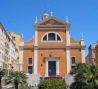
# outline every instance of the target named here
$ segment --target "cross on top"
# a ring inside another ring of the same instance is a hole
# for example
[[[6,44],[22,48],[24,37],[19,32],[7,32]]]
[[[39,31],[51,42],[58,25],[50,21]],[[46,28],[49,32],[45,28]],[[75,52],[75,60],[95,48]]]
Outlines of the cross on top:
[[[51,12],[51,16],[53,16],[53,12]]]

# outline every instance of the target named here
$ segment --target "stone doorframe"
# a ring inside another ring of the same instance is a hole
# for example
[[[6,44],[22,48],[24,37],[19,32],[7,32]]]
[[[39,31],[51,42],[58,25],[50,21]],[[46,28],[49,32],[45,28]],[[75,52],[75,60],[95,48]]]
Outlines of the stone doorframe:
[[[48,76],[48,61],[56,61],[56,75],[59,75],[59,57],[45,57],[45,77]]]

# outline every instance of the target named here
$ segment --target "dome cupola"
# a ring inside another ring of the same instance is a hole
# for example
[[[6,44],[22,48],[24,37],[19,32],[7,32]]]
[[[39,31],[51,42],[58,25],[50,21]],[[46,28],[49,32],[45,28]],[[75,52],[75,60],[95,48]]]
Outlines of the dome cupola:
[[[45,14],[43,14],[41,19],[43,20],[44,19],[49,17],[49,16],[45,10],[44,13]]]

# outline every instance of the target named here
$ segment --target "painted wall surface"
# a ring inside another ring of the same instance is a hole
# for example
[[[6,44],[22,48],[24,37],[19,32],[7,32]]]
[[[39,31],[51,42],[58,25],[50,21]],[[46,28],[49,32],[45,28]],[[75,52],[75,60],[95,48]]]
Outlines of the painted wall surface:
[[[66,49],[38,49],[38,70],[37,68],[38,72],[39,73],[43,76],[45,76],[45,57],[50,57],[50,53],[53,52],[53,57],[59,57],[59,74],[62,76],[66,75],[66,70],[67,72],[66,67]]]
[[[19,59],[14,60],[12,63],[13,68],[14,67],[13,71],[19,71],[19,67],[18,62],[19,64]]]
[[[66,44],[66,31],[65,30],[63,31],[57,31],[53,30],[49,31],[51,30],[46,31],[44,30],[40,30],[42,31],[38,31],[38,38],[37,42],[38,40],[38,45],[41,46],[62,46],[60,45],[65,46]],[[54,32],[58,33],[61,37],[62,38],[62,42],[42,42],[42,39],[45,34],[49,32]]]
[[[82,62],[81,57],[81,49],[70,49],[70,58],[71,66],[74,66],[76,64],[72,64],[72,60],[71,57],[75,57],[76,59],[76,63],[81,63]]]
[[[34,64],[34,49],[24,49],[23,52],[23,64],[24,62],[23,67],[23,72],[27,73],[27,67],[29,66],[33,66]],[[28,62],[28,58],[31,57],[32,57],[33,61],[32,65],[29,65]]]
[[[19,58],[19,46],[21,37],[22,36],[16,33],[12,32],[11,31],[11,35],[15,37],[15,41],[16,47],[18,51],[18,55],[17,55]]]

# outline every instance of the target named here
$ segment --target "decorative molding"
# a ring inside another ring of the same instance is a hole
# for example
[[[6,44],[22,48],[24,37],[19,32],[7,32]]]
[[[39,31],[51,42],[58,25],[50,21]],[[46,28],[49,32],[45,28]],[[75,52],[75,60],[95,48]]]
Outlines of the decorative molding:
[[[85,48],[81,48],[81,59],[82,63],[86,63],[85,54]]]
[[[48,76],[48,61],[56,61],[56,75],[59,75],[59,57],[45,57],[45,69],[46,67],[45,72],[45,76]]]
[[[71,64],[70,59],[70,48],[66,48],[66,59],[67,63],[66,61],[67,69],[67,73],[68,75],[71,69],[71,67],[70,62]]]
[[[70,46],[70,36],[69,31],[69,27],[67,27],[66,30],[66,45],[69,46]]]
[[[37,50],[38,52],[37,48],[34,48],[34,74],[37,74],[37,61],[38,63],[37,59],[38,55],[36,54],[38,53]]]
[[[50,32],[45,33],[42,37],[41,42],[63,42],[61,35],[59,33],[52,31]],[[55,33],[56,35],[55,34],[56,38],[55,36],[56,40],[54,41],[47,41],[43,41],[44,36],[47,35],[47,40],[48,40],[48,34],[51,33]],[[57,41],[57,35],[60,37],[61,41]]]
[[[34,42],[34,45],[37,46],[37,28],[34,28],[35,30]]]
[[[35,30],[66,30],[66,28],[38,28]]]
[[[20,46],[20,48],[85,48],[87,46]]]
[[[19,64],[24,64],[23,63],[23,48],[20,48],[19,53]],[[23,66],[21,66],[19,65],[19,71],[23,71]]]
[[[66,29],[66,25],[38,25],[38,27],[45,27],[43,28],[48,27],[65,27]]]
[[[51,19],[55,20],[62,23],[63,24],[67,26],[71,26],[71,24],[64,21],[53,16],[49,16],[48,18],[41,20],[41,21],[34,24],[32,25],[35,27],[36,27],[41,24]]]

